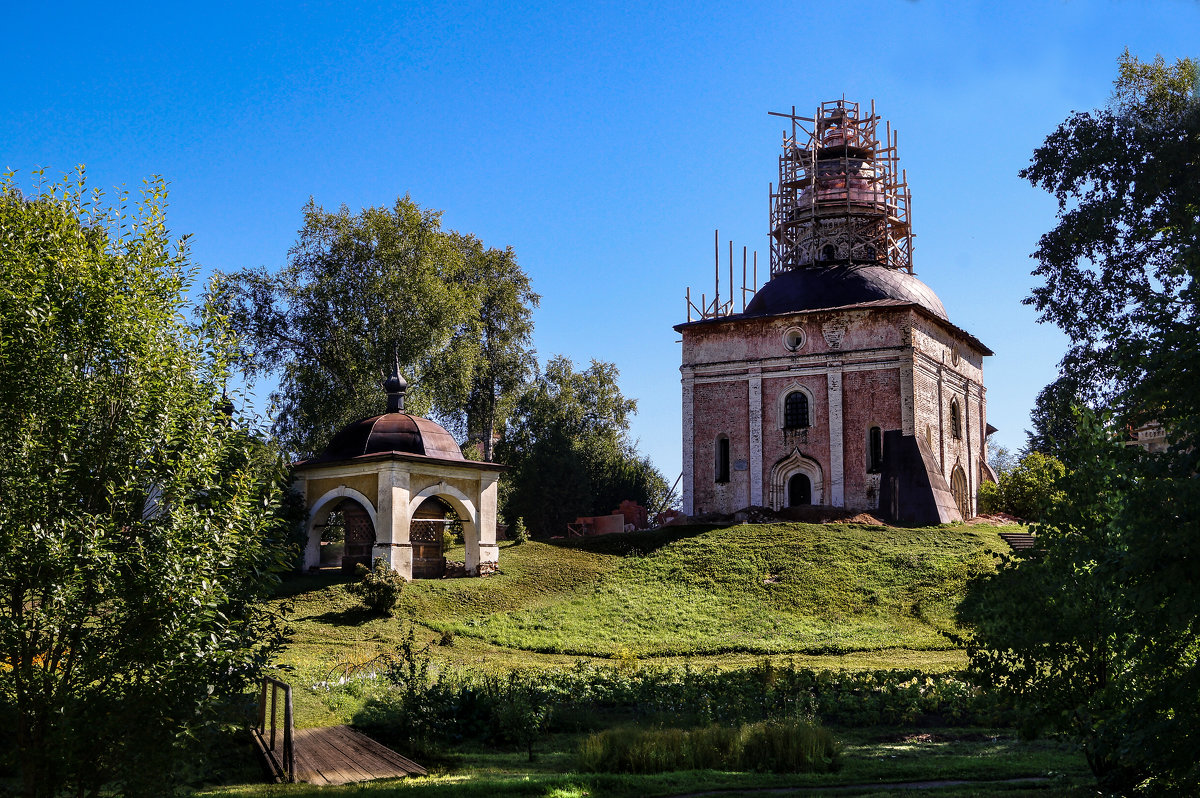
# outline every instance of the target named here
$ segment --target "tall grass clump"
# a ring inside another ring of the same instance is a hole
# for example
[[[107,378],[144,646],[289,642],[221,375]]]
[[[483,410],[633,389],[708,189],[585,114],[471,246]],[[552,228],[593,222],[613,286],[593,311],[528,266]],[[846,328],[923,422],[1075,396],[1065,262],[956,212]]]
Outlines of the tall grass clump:
[[[682,770],[733,770],[787,773],[829,772],[839,768],[840,745],[826,729],[799,718],[746,724],[736,727],[711,726],[693,730],[670,728],[661,729],[615,728],[592,734],[582,741],[578,757],[578,767],[584,772],[652,773]]]

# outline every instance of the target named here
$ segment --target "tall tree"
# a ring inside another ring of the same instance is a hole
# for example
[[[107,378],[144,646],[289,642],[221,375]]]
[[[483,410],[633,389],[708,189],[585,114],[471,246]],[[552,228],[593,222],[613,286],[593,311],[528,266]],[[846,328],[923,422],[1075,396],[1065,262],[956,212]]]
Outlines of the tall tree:
[[[302,227],[285,267],[274,273],[264,268],[248,269],[224,277],[220,287],[221,305],[245,343],[240,364],[250,376],[276,375],[280,386],[271,396],[275,409],[275,433],[287,452],[306,457],[320,451],[334,433],[348,421],[382,412],[380,385],[398,359],[412,387],[408,406],[417,413],[428,413],[435,404],[423,381],[439,359],[454,361],[460,354],[450,349],[456,330],[467,322],[471,312],[468,292],[462,282],[465,258],[440,225],[440,213],[419,207],[406,196],[390,207],[367,208],[354,215],[344,206],[331,213],[310,201],[304,210]]]
[[[1107,108],[1069,118],[1046,140],[1022,175],[1055,194],[1060,206],[1058,225],[1040,240],[1037,272],[1045,281],[1028,301],[1067,333],[1073,343],[1062,365],[1064,385],[1085,386],[1095,403],[1111,409],[1112,416],[1099,419],[1087,410],[1062,449],[1066,473],[1057,486],[1061,492],[1038,527],[1039,550],[973,585],[962,616],[977,628],[970,661],[981,677],[1015,694],[1031,726],[1056,726],[1076,733],[1103,788],[1120,793],[1196,795],[1200,790],[1200,769],[1193,754],[1200,737],[1200,592],[1200,404],[1200,123],[1200,81],[1194,61],[1141,63],[1127,53],[1121,58],[1114,96]],[[1165,427],[1171,443],[1169,451],[1156,455],[1123,445],[1125,428],[1154,418]]]
[[[659,472],[637,452],[629,438],[629,419],[636,411],[636,401],[623,396],[617,384],[618,371],[613,364],[593,360],[589,368],[579,373],[569,359],[560,355],[551,360],[517,400],[497,452],[499,459],[513,468],[505,484],[505,513],[510,522],[523,517],[531,530],[540,535],[560,534],[575,517],[611,513],[623,499],[632,499],[645,506],[655,507],[665,498],[669,488]]]
[[[338,429],[353,419],[378,414],[382,409],[380,383],[398,361],[411,387],[407,408],[419,414],[435,414],[462,435],[480,435],[490,447],[487,434],[504,401],[528,375],[532,328],[531,309],[538,301],[511,250],[485,249],[475,237],[442,230],[439,212],[421,208],[406,196],[390,207],[367,208],[354,215],[344,206],[330,213],[309,200],[297,241],[281,270],[248,269],[226,276],[221,286],[221,306],[245,341],[241,365],[250,376],[273,375],[280,381],[274,393],[276,435],[288,453],[304,457],[318,452]]]
[[[1196,63],[1187,58],[1167,66],[1161,57],[1147,65],[1126,53],[1121,58],[1113,99],[1107,108],[1072,116],[1050,135],[1021,175],[1054,195],[1059,205],[1059,224],[1041,238],[1034,256],[1039,263],[1033,274],[1045,280],[1026,301],[1041,313],[1040,320],[1060,326],[1072,341],[1061,370],[1086,397],[1120,412],[1128,423],[1153,418],[1195,435],[1200,424],[1200,393],[1181,390],[1179,381],[1195,371],[1188,360],[1200,349],[1200,325],[1197,318],[1200,223],[1200,103],[1195,95],[1200,82]]]
[[[540,297],[532,291],[529,279],[517,263],[513,249],[486,248],[475,236],[453,233],[452,237],[465,260],[462,283],[468,294],[472,311],[456,332],[449,349],[460,354],[457,362],[441,359],[431,379],[437,385],[436,408],[441,418],[458,425],[461,438],[478,442],[482,460],[493,460],[495,434],[519,393],[535,371],[537,365],[532,343],[532,310],[539,305]]]
[[[280,632],[276,619],[256,602],[271,586],[270,572],[282,564],[282,548],[272,543],[278,474],[262,464],[252,438],[238,428],[221,396],[234,344],[227,323],[206,305],[190,323],[186,298],[193,273],[184,240],[173,244],[166,228],[164,183],[150,180],[138,210],[126,214],[126,196],[107,207],[98,192],[87,192],[81,170],[76,180],[23,196],[8,174],[0,185],[0,461],[0,699],[15,715],[16,759],[26,796],[52,796],[69,784],[81,795],[113,783],[125,794],[160,794],[179,768],[178,744],[212,722],[221,698],[238,694],[263,665]]]

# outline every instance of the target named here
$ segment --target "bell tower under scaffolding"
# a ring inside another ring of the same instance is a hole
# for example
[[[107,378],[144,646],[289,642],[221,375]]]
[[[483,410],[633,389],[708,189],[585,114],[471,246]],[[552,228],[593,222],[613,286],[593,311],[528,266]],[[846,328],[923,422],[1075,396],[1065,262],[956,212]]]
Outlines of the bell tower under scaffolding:
[[[791,113],[769,112],[791,121],[791,133],[784,133],[783,152],[779,157],[779,182],[770,189],[771,277],[791,269],[815,266],[866,264],[902,269],[912,274],[912,241],[909,192],[905,173],[898,168],[897,136],[888,122],[880,132],[880,117],[876,115],[873,100],[868,114],[862,114],[859,104],[842,99],[822,103],[812,118],[797,116],[794,106]]]

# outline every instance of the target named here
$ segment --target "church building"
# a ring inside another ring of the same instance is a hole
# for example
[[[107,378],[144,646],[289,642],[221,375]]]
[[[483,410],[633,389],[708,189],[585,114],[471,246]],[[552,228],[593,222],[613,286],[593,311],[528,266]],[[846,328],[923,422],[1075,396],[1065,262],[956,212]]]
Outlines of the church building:
[[[688,297],[688,321],[673,328],[682,334],[683,454],[683,510],[686,514],[731,513],[751,505],[784,508],[813,505],[870,512],[892,521],[924,524],[961,520],[974,516],[979,483],[994,479],[986,458],[987,420],[982,358],[994,354],[974,336],[952,323],[936,294],[913,274],[908,182],[898,166],[895,133],[874,112],[844,100],[822,103],[812,118],[777,113],[791,123],[779,160],[779,182],[770,189],[770,279],[760,288],[747,286],[745,256],[739,302],[734,297],[732,251],[726,293],[723,298],[720,263],[712,299]]]

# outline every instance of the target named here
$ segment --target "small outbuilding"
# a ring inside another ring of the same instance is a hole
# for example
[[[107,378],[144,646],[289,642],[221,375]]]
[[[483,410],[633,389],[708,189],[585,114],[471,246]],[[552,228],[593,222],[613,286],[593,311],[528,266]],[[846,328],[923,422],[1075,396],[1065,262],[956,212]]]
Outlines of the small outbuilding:
[[[388,396],[388,413],[351,423],[335,435],[324,452],[295,466],[294,488],[303,496],[307,513],[303,571],[321,566],[321,537],[331,514],[340,512],[345,538],[342,567],[352,567],[359,562],[369,566],[375,558],[382,557],[405,579],[442,577],[447,569],[443,545],[445,526],[456,519],[461,525],[465,546],[465,568],[468,575],[485,575],[495,571],[499,559],[496,539],[498,479],[504,467],[496,463],[466,460],[453,436],[439,424],[403,411],[407,384],[397,372],[383,384]]]

